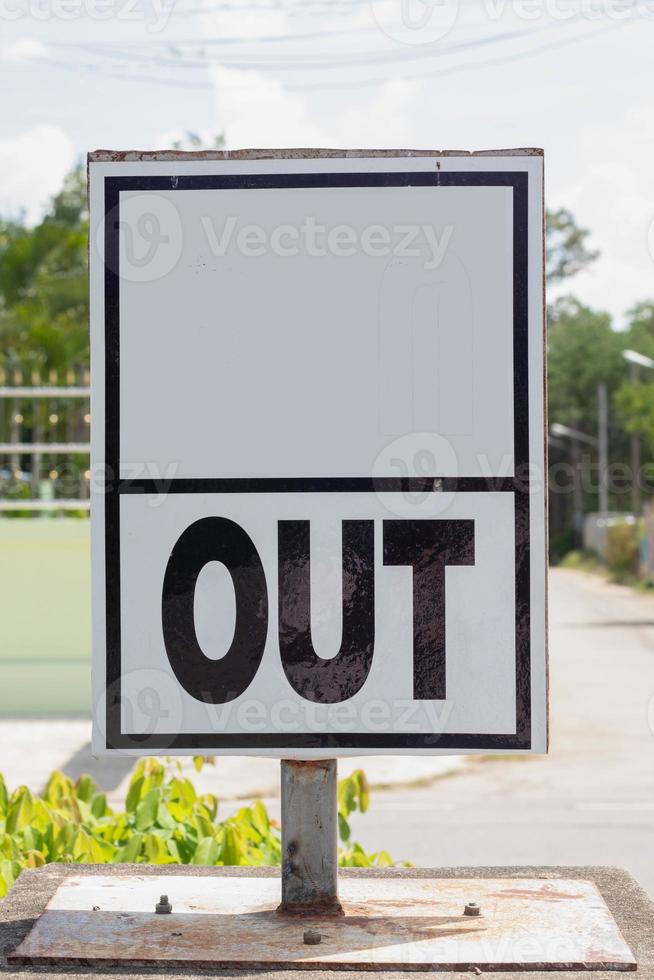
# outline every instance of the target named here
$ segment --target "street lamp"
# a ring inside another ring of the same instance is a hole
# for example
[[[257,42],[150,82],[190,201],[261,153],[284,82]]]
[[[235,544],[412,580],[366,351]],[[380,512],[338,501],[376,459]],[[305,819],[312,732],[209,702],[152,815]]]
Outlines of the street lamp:
[[[635,517],[639,517],[641,501],[639,480],[641,459],[641,444],[639,432],[632,432],[630,438],[630,447],[632,478],[632,507]],[[633,384],[637,384],[639,379],[639,369],[642,367],[654,370],[654,360],[633,350],[628,349],[622,351],[622,357],[630,364],[630,379]]]
[[[623,358],[631,364],[648,368],[654,369],[654,360],[635,351],[627,349],[622,351]]]
[[[550,428],[550,432],[555,436],[565,437],[594,446],[598,446],[598,439],[585,433],[557,422],[551,424]]]

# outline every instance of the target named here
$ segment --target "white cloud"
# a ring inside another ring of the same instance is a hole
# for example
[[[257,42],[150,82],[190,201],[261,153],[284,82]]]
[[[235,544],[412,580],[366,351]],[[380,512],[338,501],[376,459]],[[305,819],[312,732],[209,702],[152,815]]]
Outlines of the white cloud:
[[[587,166],[577,166],[576,172],[583,177],[567,187],[560,187],[549,203],[570,208],[580,224],[591,229],[593,244],[602,251],[600,258],[589,270],[565,285],[565,289],[574,292],[590,304],[613,313],[619,324],[625,311],[639,300],[654,298],[654,256],[648,247],[648,233],[654,219],[654,171],[651,165],[651,148],[654,143],[654,109],[636,106],[627,110],[621,119],[613,119],[610,125],[590,125],[582,128],[579,141],[579,156]]]
[[[43,43],[34,38],[28,37],[21,37],[9,44],[5,45],[0,48],[0,59],[4,62],[15,64],[24,63],[28,63],[43,56],[47,49]]]
[[[261,147],[295,147],[328,146],[334,143],[327,131],[313,121],[304,96],[288,92],[280,81],[262,74],[218,67],[211,69],[210,74],[214,88],[219,131],[225,131],[228,148]]]
[[[373,94],[341,114],[335,124],[337,131],[337,145],[359,148],[411,147],[413,143],[415,132],[412,123],[412,111],[420,83],[407,80],[393,80],[381,84],[370,92]]]
[[[380,84],[370,95],[360,98],[353,107],[337,114],[322,115],[315,112],[315,107],[306,95],[288,90],[282,81],[266,74],[234,70],[222,66],[211,69],[210,76],[214,87],[217,122],[211,136],[223,131],[229,148],[264,147],[352,147],[360,148],[409,145],[411,138],[410,110],[417,88],[417,83],[400,80]]]
[[[64,176],[74,163],[76,155],[72,142],[59,127],[43,124],[26,131],[13,139],[0,140],[0,213],[5,217],[15,217],[23,211],[30,222],[38,220],[49,198],[60,189]]]

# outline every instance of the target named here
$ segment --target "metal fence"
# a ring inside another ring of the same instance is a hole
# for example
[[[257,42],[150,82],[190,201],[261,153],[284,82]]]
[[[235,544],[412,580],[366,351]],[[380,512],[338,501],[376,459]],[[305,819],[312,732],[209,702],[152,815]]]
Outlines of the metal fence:
[[[13,513],[88,511],[89,507],[90,399],[90,381],[88,369],[77,372],[69,371],[63,377],[51,371],[45,379],[35,372],[26,380],[20,371],[16,371],[9,377],[0,371],[0,512]]]

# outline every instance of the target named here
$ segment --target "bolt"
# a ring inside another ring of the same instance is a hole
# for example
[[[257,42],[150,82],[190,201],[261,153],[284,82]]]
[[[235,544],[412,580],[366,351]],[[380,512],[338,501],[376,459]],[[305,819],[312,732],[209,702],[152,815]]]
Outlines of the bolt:
[[[309,929],[304,932],[303,938],[304,944],[311,945],[316,945],[321,943],[322,938],[321,933],[315,930]]]
[[[168,914],[172,912],[172,906],[168,899],[168,895],[161,895],[158,903],[156,904],[155,911],[158,914]]]
[[[468,902],[465,906],[463,915],[468,916],[479,916],[481,913],[481,909],[478,903],[474,902]]]

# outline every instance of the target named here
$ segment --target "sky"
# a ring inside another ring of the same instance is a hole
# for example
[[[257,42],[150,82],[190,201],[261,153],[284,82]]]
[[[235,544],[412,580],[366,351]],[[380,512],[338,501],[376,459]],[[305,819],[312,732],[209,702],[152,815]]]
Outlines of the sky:
[[[304,146],[377,148],[478,149],[537,146],[545,149],[547,205],[570,208],[602,256],[592,267],[564,287],[593,307],[611,312],[618,327],[633,303],[654,297],[654,0],[164,0],[0,0],[0,214],[37,220],[68,169],[91,149],[162,149],[193,131],[209,144],[221,133],[228,148]]]

